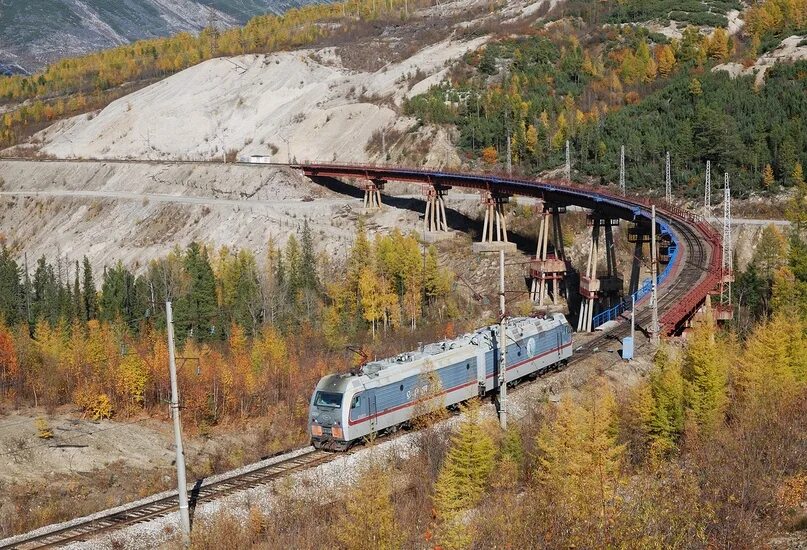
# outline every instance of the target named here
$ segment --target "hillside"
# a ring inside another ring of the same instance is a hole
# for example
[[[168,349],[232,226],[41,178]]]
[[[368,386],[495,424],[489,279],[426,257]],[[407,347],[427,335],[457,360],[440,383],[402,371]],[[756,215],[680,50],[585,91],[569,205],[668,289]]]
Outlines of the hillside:
[[[131,42],[140,39],[166,36],[184,31],[197,32],[212,23],[221,28],[243,24],[251,17],[265,13],[281,13],[290,8],[301,6],[311,0],[126,0],[120,1],[98,0],[40,0],[33,2],[26,0],[5,0],[0,7],[0,65],[15,63],[32,72],[59,58],[82,54]]]
[[[382,129],[390,135],[390,147],[394,146],[393,134],[399,138],[418,123],[412,118],[396,119],[405,97],[426,89],[440,78],[447,64],[484,43],[485,37],[466,41],[440,41],[397,63],[390,63],[375,71],[351,69],[333,48],[210,60],[114,102],[94,117],[79,116],[49,128],[34,139],[44,142],[42,152],[56,157],[182,159],[204,160],[221,159],[228,150],[241,157],[251,154],[274,154],[283,160],[292,159],[361,161],[368,158],[366,146]],[[457,163],[456,155],[433,160],[438,164]]]

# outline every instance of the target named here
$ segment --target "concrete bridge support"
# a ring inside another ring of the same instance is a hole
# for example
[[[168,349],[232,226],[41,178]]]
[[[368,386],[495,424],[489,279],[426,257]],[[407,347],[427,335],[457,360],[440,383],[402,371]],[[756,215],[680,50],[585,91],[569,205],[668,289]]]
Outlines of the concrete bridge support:
[[[539,305],[543,306],[548,293],[551,293],[553,304],[557,304],[557,299],[566,274],[566,260],[563,240],[560,214],[565,213],[565,207],[544,204],[541,216],[536,254],[530,265],[531,289],[531,299]],[[552,251],[549,251],[549,241],[550,225],[552,230]]]
[[[598,301],[607,307],[622,294],[623,281],[618,275],[616,260],[616,252],[613,239],[613,227],[619,225],[619,219],[611,219],[594,213],[588,217],[589,224],[592,228],[592,243],[585,270],[580,279],[581,308],[578,320],[578,331],[592,332],[593,328],[594,309]],[[604,246],[606,269],[602,275],[598,275],[598,265],[601,251],[600,244],[600,238],[601,228],[605,238]]]
[[[365,182],[365,191],[363,205],[366,210],[382,209],[381,193],[386,182],[385,180],[376,179]]]
[[[437,185],[428,186],[426,193],[426,208],[424,218],[424,234],[431,233],[446,233],[449,231],[447,221],[445,206],[444,197],[449,187]]]
[[[515,250],[515,243],[511,243],[508,238],[504,205],[508,203],[510,198],[510,194],[491,192],[487,192],[483,198],[482,203],[485,207],[485,215],[483,225],[482,241],[473,245],[475,251],[480,252],[496,251],[501,249],[510,250]]]
[[[629,294],[633,294],[639,289],[639,285],[641,281],[641,269],[644,262],[644,248],[645,243],[649,244],[651,240],[650,227],[646,228],[637,224],[628,229],[628,241],[634,244],[634,252],[631,264],[631,272],[629,284]]]

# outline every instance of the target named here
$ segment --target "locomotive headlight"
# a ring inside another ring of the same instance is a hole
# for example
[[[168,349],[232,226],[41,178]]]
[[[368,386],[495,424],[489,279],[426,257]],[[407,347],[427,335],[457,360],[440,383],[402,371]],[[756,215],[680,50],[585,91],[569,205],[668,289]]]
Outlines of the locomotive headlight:
[[[343,439],[344,437],[343,429],[339,426],[338,425],[334,425],[333,427],[332,425],[332,434],[334,438]]]
[[[319,424],[313,423],[311,429],[312,435],[318,437],[323,435],[323,430],[322,426],[318,425]]]

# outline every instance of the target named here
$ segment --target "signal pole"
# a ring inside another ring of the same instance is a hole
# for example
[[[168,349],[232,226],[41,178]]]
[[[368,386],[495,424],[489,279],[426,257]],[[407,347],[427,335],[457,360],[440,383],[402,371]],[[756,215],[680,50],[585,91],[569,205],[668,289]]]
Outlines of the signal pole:
[[[185,458],[181,432],[180,411],[175,358],[175,350],[172,308],[171,301],[166,301],[166,315],[168,342],[170,379],[171,387],[171,400],[170,407],[173,423],[175,440],[177,479],[179,502],[179,512],[183,543],[186,548],[190,545],[190,530],[189,509],[185,465]]]
[[[505,270],[504,272],[505,260],[504,251],[502,248],[499,253],[500,275],[500,320],[498,340],[499,340],[499,415],[500,425],[503,431],[507,429],[507,410],[506,406],[507,392],[506,369],[506,349],[507,345],[505,311]]]
[[[659,342],[659,331],[660,333],[658,314],[658,303],[657,288],[658,284],[657,277],[657,253],[656,230],[656,216],[655,205],[652,205],[651,210],[651,270],[652,290],[651,299],[652,317],[650,330],[652,343],[657,346]]]

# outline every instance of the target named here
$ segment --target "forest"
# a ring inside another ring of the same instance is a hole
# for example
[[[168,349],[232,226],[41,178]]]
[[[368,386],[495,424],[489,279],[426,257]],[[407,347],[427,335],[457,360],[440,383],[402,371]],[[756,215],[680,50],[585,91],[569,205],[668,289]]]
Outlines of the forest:
[[[66,58],[52,64],[39,74],[0,77],[0,106],[9,105],[0,119],[0,149],[20,143],[35,131],[61,118],[72,116],[104,107],[117,98],[132,91],[132,87],[145,85],[212,58],[253,53],[270,53],[311,44],[317,40],[334,33],[349,35],[356,27],[380,18],[405,18],[425,0],[347,0],[343,2],[312,4],[289,10],[282,15],[263,15],[254,17],[244,26],[221,30],[210,27],[198,34],[182,33],[170,37],[144,40],[74,58]]]
[[[753,192],[776,192],[795,185],[807,160],[807,131],[803,122],[807,108],[807,62],[777,65],[767,73],[764,86],[756,86],[753,77],[731,78],[725,71],[712,72],[713,66],[740,55],[743,45],[719,27],[707,35],[690,25],[678,41],[629,25],[597,32],[568,23],[491,43],[481,51],[468,54],[453,70],[450,81],[408,101],[405,111],[423,123],[456,125],[460,135],[459,145],[468,160],[491,166],[505,163],[507,134],[511,136],[511,152],[515,170],[531,175],[564,165],[566,140],[570,140],[574,177],[604,184],[618,180],[620,149],[625,146],[627,188],[643,192],[662,191],[666,151],[671,152],[674,194],[684,197],[702,193],[706,160],[711,161],[714,174],[730,173],[733,189],[743,196]],[[745,58],[754,60],[760,51],[760,39],[783,33],[783,21],[758,15],[768,10],[776,11],[777,1],[758,4],[750,14],[753,36]],[[790,2],[793,21],[802,26],[807,2]]]
[[[317,255],[307,221],[298,236],[292,235],[281,251],[270,241],[264,258],[258,260],[249,250],[212,250],[196,242],[150,263],[144,273],[136,275],[120,262],[95,275],[87,259],[71,264],[60,258],[51,263],[40,257],[30,276],[4,247],[0,255],[0,387],[0,402],[11,405],[27,404],[51,408],[64,404],[77,405],[91,418],[127,418],[144,413],[162,415],[164,399],[169,395],[164,301],[172,300],[176,335],[183,364],[179,374],[188,427],[204,430],[221,422],[237,421],[256,416],[277,417],[288,423],[287,442],[303,438],[310,389],[321,375],[358,364],[363,354],[388,352],[390,346],[411,345],[386,337],[398,332],[404,340],[422,338],[419,325],[440,318],[443,329],[460,316],[450,271],[438,265],[435,249],[422,247],[415,238],[397,232],[369,240],[361,228],[344,265],[336,266]],[[342,273],[324,283],[321,273]],[[359,348],[356,354],[346,350],[348,344]]]

